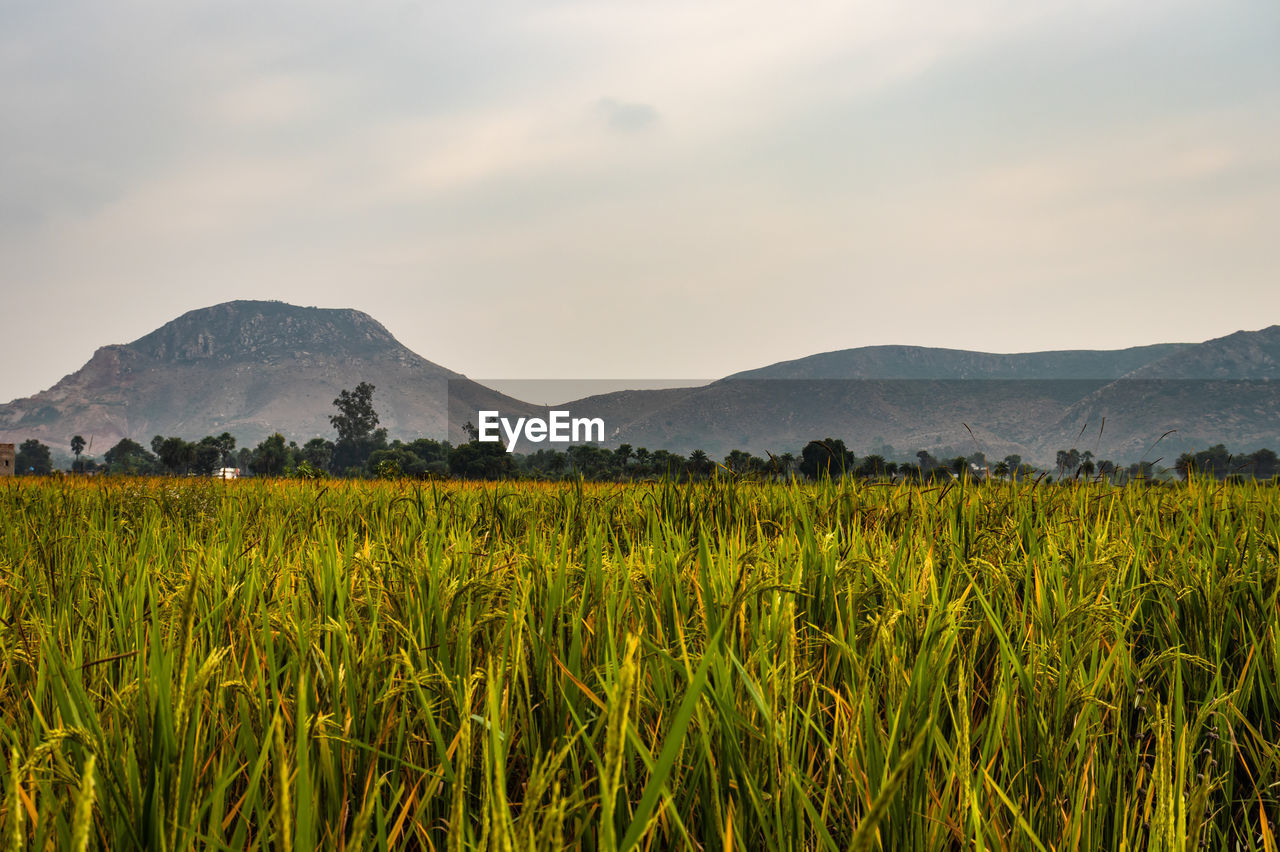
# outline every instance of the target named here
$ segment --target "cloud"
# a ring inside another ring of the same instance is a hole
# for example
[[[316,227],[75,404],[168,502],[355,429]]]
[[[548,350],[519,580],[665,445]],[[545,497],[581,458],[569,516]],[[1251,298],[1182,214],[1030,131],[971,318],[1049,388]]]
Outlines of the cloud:
[[[659,113],[652,105],[641,103],[625,102],[606,96],[597,101],[592,108],[593,114],[612,130],[628,134],[638,133],[651,129],[659,122]]]
[[[0,246],[12,316],[56,318],[0,333],[0,360],[24,366],[0,377],[0,401],[46,387],[103,343],[131,339],[188,308],[249,294],[366,310],[385,321],[402,316],[404,342],[451,368],[493,377],[517,364],[530,376],[580,373],[584,349],[601,374],[718,375],[780,358],[870,342],[972,344],[970,329],[989,326],[988,299],[1009,306],[984,347],[1120,345],[1159,338],[1204,339],[1224,328],[1198,330],[1214,313],[1173,310],[1151,318],[1141,339],[1122,323],[1056,324],[1050,341],[1028,319],[1055,314],[1056,291],[1087,292],[1095,314],[1190,302],[1213,280],[1216,298],[1263,318],[1280,311],[1275,242],[1265,227],[1280,215],[1280,162],[1267,146],[1280,125],[1280,69],[1273,57],[1280,5],[1266,0],[1170,1],[1155,18],[1142,0],[971,0],[812,0],[801,15],[777,0],[553,0],[475,5],[372,0],[358,9],[334,0],[159,5],[155,0],[0,4]],[[720,334],[705,321],[732,305],[735,334]],[[483,316],[496,344],[477,346],[471,316]],[[679,346],[651,346],[654,327],[683,340]],[[619,307],[626,305],[628,336],[619,337]],[[804,304],[831,304],[831,311],[790,310]],[[1213,315],[1234,324],[1238,308]]]

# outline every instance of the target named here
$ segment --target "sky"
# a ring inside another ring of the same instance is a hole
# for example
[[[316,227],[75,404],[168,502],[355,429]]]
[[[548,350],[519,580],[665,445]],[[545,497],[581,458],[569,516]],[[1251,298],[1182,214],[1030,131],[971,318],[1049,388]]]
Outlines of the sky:
[[[0,307],[0,401],[34,394],[81,367],[98,346],[132,341],[186,311],[238,298],[365,310],[419,355],[480,380],[712,378],[818,352],[889,342],[1009,352],[1197,341],[1280,322],[1280,3],[1270,0],[1099,2],[1095,0],[891,0],[789,3],[734,0],[411,2],[175,2],[6,0],[0,4]]]

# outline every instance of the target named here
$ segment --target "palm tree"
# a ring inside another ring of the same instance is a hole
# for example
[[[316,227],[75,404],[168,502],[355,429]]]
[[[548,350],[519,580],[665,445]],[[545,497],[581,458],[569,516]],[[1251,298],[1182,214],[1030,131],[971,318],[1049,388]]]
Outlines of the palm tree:
[[[216,442],[219,452],[219,465],[222,467],[230,467],[233,460],[236,440],[230,433],[225,431],[216,437]]]
[[[73,470],[79,471],[81,469],[80,456],[86,446],[85,439],[80,435],[75,435],[71,440],[70,447],[75,457],[75,461],[73,465]]]
[[[713,466],[705,451],[699,449],[695,449],[690,453],[689,460],[689,465],[690,473],[695,476],[699,476],[713,469]]]

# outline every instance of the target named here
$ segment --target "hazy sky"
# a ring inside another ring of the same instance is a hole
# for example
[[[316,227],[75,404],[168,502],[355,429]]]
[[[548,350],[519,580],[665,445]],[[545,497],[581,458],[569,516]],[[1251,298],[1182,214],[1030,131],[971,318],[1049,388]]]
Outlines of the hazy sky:
[[[1198,340],[1280,323],[1280,5],[1276,0],[968,2],[676,2],[171,2],[8,0],[0,5],[0,267],[4,299],[0,401],[35,393],[82,365],[99,345],[131,341],[185,311],[240,297],[366,310],[420,355],[476,378],[711,377],[817,352],[885,342],[1008,351],[1116,347],[1168,340]]]

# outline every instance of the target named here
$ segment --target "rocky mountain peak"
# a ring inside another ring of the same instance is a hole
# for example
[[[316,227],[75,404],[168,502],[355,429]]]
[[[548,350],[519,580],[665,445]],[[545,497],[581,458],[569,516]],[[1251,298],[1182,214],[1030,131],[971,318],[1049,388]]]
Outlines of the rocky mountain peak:
[[[496,397],[453,371],[426,360],[398,342],[383,325],[359,310],[303,307],[272,301],[235,301],[190,311],[131,343],[102,346],[83,367],[41,393],[0,406],[0,440],[22,440],[31,436],[60,447],[74,434],[95,437],[98,447],[128,437],[144,443],[157,433],[190,439],[229,430],[241,442],[255,442],[276,431],[298,441],[333,434],[329,418],[336,395],[365,381],[376,386],[375,404],[383,423],[399,437],[446,436],[448,382],[458,379],[462,399],[472,392]]]
[[[178,364],[198,362],[271,363],[284,359],[317,356],[329,359],[374,359],[411,360],[419,357],[404,347],[378,322],[363,312],[351,309],[325,309],[265,301],[234,301],[188,312],[127,346],[139,356],[163,363]]]

